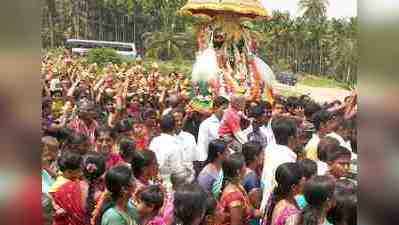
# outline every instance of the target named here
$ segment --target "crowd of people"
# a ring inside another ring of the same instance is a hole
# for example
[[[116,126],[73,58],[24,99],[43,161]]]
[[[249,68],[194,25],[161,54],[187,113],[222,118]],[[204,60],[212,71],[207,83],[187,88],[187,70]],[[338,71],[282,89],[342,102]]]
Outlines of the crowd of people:
[[[118,66],[109,63],[104,69],[66,51],[61,55],[45,55],[42,60],[42,203],[45,224],[66,225],[253,225],[356,225],[357,212],[357,188],[356,173],[357,149],[356,130],[357,96],[354,92],[343,101],[316,103],[306,95],[298,97],[292,96],[285,98],[275,94],[273,102],[249,100],[237,94],[228,98],[219,96],[212,99],[212,109],[210,113],[198,112],[189,107],[192,96],[190,92],[190,80],[182,73],[161,74],[156,63],[146,70],[141,60]]]

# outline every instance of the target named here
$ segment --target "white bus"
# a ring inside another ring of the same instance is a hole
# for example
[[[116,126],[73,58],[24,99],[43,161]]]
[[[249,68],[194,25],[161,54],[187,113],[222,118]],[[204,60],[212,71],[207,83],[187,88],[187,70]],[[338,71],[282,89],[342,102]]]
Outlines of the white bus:
[[[115,49],[117,53],[125,57],[131,58],[133,59],[137,56],[137,52],[134,43],[115,42],[105,41],[86,40],[76,39],[68,39],[66,42],[66,48],[70,49],[73,54],[85,55],[90,49],[95,48],[110,48]]]

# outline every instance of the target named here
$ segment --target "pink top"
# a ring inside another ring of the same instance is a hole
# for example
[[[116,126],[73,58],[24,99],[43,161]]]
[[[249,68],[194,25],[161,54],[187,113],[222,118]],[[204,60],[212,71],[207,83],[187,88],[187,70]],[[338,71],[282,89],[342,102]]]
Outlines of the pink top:
[[[241,129],[240,126],[240,117],[238,113],[234,108],[230,107],[229,107],[227,111],[224,114],[218,132],[219,136],[232,135]]]
[[[121,156],[117,153],[109,153],[109,154],[108,158],[106,162],[106,166],[107,170],[113,167],[122,163],[124,163],[124,161]]]
[[[280,214],[276,217],[275,221],[272,221],[271,225],[286,225],[287,222],[289,218],[300,213],[300,209],[299,211],[296,207],[287,207],[283,209]]]

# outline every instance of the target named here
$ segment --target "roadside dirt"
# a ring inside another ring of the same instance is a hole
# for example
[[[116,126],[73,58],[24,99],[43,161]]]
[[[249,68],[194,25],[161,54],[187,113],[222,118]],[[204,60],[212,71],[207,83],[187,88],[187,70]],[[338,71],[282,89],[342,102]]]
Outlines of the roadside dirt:
[[[338,88],[332,88],[314,87],[298,84],[295,86],[290,86],[278,83],[277,82],[274,86],[276,92],[279,93],[286,91],[290,92],[297,93],[300,95],[305,94],[309,94],[309,96],[317,102],[321,103],[335,101],[333,100],[338,100],[343,101],[345,97],[351,94],[351,92],[347,90]]]

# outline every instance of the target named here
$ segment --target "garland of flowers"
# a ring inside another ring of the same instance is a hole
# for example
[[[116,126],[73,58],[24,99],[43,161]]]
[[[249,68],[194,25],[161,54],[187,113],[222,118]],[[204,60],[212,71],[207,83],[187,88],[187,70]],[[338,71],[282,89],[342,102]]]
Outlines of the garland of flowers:
[[[250,91],[250,99],[253,100],[257,101],[260,100],[261,96],[261,77],[260,72],[257,67],[255,61],[252,55],[249,63],[249,65],[252,75],[252,83]]]

